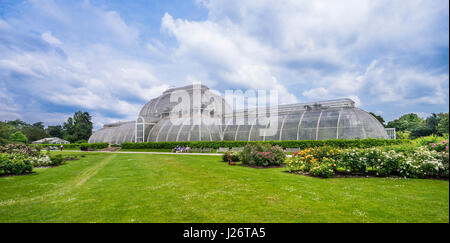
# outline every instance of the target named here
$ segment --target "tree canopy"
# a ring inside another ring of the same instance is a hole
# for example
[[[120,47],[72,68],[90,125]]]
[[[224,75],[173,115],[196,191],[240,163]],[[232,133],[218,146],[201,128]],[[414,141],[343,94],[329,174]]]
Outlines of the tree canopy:
[[[62,125],[49,126],[46,128],[43,122],[38,122],[31,124],[17,119],[12,121],[0,122],[0,145],[10,143],[27,143],[49,137],[56,137],[64,139],[73,143],[74,142],[82,140],[87,141],[92,134],[93,125],[91,121],[92,118],[88,112],[76,111],[73,117],[69,117],[66,122]]]
[[[433,114],[429,117],[425,119],[420,118],[417,114],[413,113],[402,115],[402,116],[394,120],[387,123],[386,127],[391,128],[396,128],[396,132],[408,132],[406,133],[402,133],[403,135],[407,134],[410,135],[410,138],[415,138],[424,136],[428,136],[432,134],[441,135],[448,134],[448,113],[443,113]]]

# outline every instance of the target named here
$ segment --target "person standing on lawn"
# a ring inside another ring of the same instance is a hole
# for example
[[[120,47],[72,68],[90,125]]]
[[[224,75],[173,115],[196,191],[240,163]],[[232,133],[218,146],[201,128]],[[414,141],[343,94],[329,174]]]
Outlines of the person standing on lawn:
[[[60,147],[60,151],[63,151],[63,145],[61,143]]]

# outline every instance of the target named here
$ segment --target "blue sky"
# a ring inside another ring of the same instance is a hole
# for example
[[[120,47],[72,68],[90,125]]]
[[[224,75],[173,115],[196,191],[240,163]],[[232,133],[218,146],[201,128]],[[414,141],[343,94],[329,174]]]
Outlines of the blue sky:
[[[114,1],[104,0],[78,1],[34,0],[22,1],[0,0],[0,120],[21,119],[30,122],[44,121],[48,125],[61,123],[79,109],[92,113],[96,129],[109,122],[135,119],[142,105],[169,87],[200,81],[215,90],[222,92],[227,89],[277,89],[281,103],[305,102],[348,97],[354,99],[361,108],[380,114],[388,121],[405,113],[414,112],[426,117],[429,113],[448,112],[449,100],[449,2],[445,0],[427,0],[421,1],[387,0],[365,1],[357,0],[335,1],[331,0],[321,1],[296,0],[288,1],[188,0],[166,1]]]

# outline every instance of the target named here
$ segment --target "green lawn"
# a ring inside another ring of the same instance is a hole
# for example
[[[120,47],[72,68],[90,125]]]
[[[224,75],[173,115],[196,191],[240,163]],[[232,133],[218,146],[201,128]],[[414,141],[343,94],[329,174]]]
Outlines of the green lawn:
[[[374,178],[360,178],[322,179],[283,173],[284,169],[256,169],[239,166],[230,166],[220,161],[221,156],[86,153],[85,157],[58,167],[37,169],[34,175],[0,177],[0,222],[449,222],[449,181],[438,180]]]

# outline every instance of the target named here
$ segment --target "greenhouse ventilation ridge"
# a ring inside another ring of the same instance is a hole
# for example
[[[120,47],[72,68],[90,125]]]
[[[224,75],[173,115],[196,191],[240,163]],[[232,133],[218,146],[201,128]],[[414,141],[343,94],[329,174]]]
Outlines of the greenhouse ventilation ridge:
[[[135,121],[122,122],[105,125],[91,136],[89,140],[90,143],[106,142],[112,144],[120,144],[124,142],[201,141],[258,141],[281,140],[315,140],[338,139],[358,139],[375,138],[384,139],[389,138],[383,126],[377,119],[367,112],[354,106],[355,102],[350,99],[341,99],[317,102],[292,104],[275,106],[268,109],[269,114],[276,110],[276,131],[269,135],[264,132],[270,124],[265,123],[257,116],[258,108],[247,109],[232,111],[228,103],[220,96],[210,92],[208,87],[201,85],[190,85],[182,87],[174,88],[167,90],[144,105]],[[192,105],[195,92],[207,97],[196,107],[191,108],[187,113],[191,115],[190,118],[174,118],[173,114],[178,112],[174,107],[180,102],[171,102],[170,96],[175,92],[187,92]],[[195,114],[199,114],[203,119],[196,125],[189,122]],[[211,99],[220,102],[222,109],[210,108]],[[220,112],[221,110],[230,112]]]

